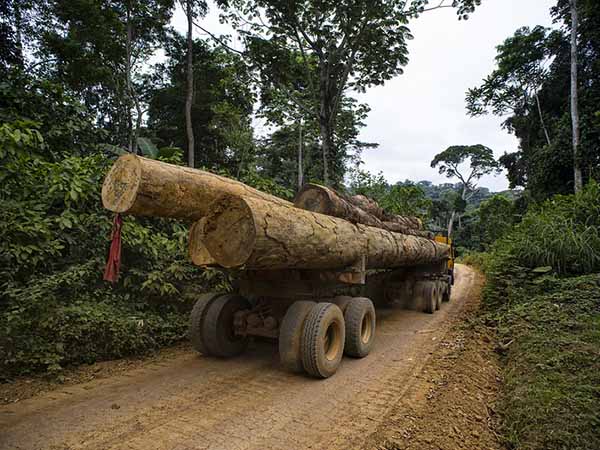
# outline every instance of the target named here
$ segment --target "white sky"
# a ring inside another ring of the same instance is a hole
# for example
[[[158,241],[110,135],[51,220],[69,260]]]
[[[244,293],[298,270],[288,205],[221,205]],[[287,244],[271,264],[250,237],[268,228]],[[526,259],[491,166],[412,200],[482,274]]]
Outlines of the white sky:
[[[466,115],[464,96],[467,89],[478,85],[494,68],[495,47],[521,26],[551,25],[550,9],[556,0],[484,0],[468,21],[458,21],[454,9],[439,10],[426,13],[411,23],[410,28],[415,39],[409,43],[409,63],[405,68],[405,73],[381,86],[372,88],[357,96],[360,101],[369,104],[371,111],[360,137],[363,141],[380,143],[379,148],[365,151],[363,155],[364,164],[363,168],[375,174],[381,170],[389,182],[429,180],[438,183],[448,181],[429,165],[436,154],[453,145],[483,144],[493,149],[496,156],[517,150],[517,140],[500,128],[502,119],[490,115],[472,119]],[[208,16],[200,20],[203,27],[216,34],[231,33],[231,29],[219,23],[217,9],[212,7]],[[479,184],[495,191],[507,189],[508,183],[504,175],[484,177]],[[177,30],[183,33],[186,29],[185,15],[177,10],[172,23]]]

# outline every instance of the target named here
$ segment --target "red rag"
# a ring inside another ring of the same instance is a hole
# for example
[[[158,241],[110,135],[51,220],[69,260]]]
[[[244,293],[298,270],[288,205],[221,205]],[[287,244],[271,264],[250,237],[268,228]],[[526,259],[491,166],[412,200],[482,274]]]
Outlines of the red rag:
[[[120,214],[116,214],[114,218],[113,225],[110,248],[103,278],[106,281],[114,283],[118,280],[121,260],[121,235],[122,219]]]

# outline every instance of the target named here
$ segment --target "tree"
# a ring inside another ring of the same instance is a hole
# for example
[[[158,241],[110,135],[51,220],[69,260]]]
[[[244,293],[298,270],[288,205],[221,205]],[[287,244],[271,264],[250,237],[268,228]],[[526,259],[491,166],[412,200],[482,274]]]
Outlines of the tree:
[[[541,26],[537,26],[532,30],[527,27],[520,28],[512,37],[505,40],[497,49],[496,63],[497,67],[484,81],[480,87],[469,89],[466,96],[467,110],[470,115],[475,117],[485,114],[489,111],[498,116],[505,116],[508,112],[517,113],[529,113],[528,107],[531,99],[535,100],[537,114],[547,143],[551,145],[551,138],[544,117],[539,92],[547,77],[548,71],[547,66],[551,55],[549,49],[550,41],[556,38],[556,34]]]
[[[196,39],[193,46],[194,95],[192,106],[192,125],[195,138],[195,165],[214,170],[226,170],[236,175],[242,172],[252,163],[253,144],[251,122],[254,100],[248,68],[239,56],[229,53],[202,40]],[[148,127],[158,146],[171,146],[186,148],[185,112],[184,108],[187,79],[186,73],[187,63],[187,40],[181,35],[172,35],[165,43],[166,60],[156,67],[151,79],[147,84],[152,87],[149,94]]]
[[[583,184],[582,173],[580,164],[581,164],[579,152],[580,130],[578,104],[578,68],[577,64],[578,54],[577,44],[578,24],[577,0],[569,0],[570,4],[571,20],[571,85],[570,94],[571,100],[570,105],[571,111],[572,129],[574,180],[574,189],[576,193],[581,191]]]
[[[192,108],[194,93],[193,49],[193,32],[194,18],[197,14],[194,8],[196,2],[193,0],[185,0],[185,7],[187,22],[187,54],[186,77],[186,91],[185,112],[186,126],[187,144],[188,166],[195,167],[195,158],[194,160],[195,144],[192,120]],[[196,5],[203,15],[206,11],[206,3],[203,1]]]
[[[388,0],[297,1],[279,0],[234,0],[223,3],[228,11],[228,18],[245,38],[247,47],[260,48],[262,54],[274,55],[280,52],[298,56],[304,69],[304,83],[290,84],[285,71],[273,73],[272,82],[304,111],[318,120],[321,139],[323,179],[326,185],[330,183],[329,159],[334,147],[334,130],[344,92],[348,88],[363,90],[372,85],[378,85],[403,72],[402,68],[408,61],[406,40],[411,37],[407,24],[409,18],[425,11],[442,7],[456,7],[461,17],[465,17],[481,0],[461,0],[446,4],[444,0],[437,6],[427,9],[428,0],[412,0],[408,1]],[[250,55],[258,55],[254,50]]]
[[[431,163],[432,168],[438,168],[440,174],[444,174],[449,178],[459,178],[461,185],[461,194],[460,199],[465,203],[475,191],[477,181],[484,175],[499,171],[497,163],[494,158],[493,151],[487,147],[479,144],[468,146],[452,146],[435,156]],[[453,226],[457,211],[456,205],[453,209],[448,225],[448,237],[452,235]],[[465,172],[460,166],[467,162],[469,163],[469,169]]]

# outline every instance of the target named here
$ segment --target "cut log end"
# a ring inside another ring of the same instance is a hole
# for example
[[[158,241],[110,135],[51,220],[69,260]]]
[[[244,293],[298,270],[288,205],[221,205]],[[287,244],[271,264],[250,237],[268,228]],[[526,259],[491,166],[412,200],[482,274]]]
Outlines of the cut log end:
[[[102,202],[104,207],[109,210],[118,213],[123,213],[129,211],[132,207],[136,199],[141,180],[142,172],[141,162],[137,155],[131,154],[120,157],[114,164],[105,178],[102,188]]]
[[[201,220],[193,223],[190,229],[189,248],[190,257],[195,265],[202,267],[208,267],[217,265],[216,261],[212,256],[206,247],[204,241],[204,227],[206,222],[206,218],[202,218]]]
[[[212,258],[218,261],[221,266],[230,268],[243,266],[253,251],[256,238],[256,226],[253,214],[247,203],[241,197],[226,195],[214,202],[212,206],[212,213],[207,219],[203,231],[205,245]]]
[[[296,196],[294,200],[294,206],[303,209],[328,215],[331,214],[330,208],[331,198],[325,187],[313,184],[306,184],[303,188]]]

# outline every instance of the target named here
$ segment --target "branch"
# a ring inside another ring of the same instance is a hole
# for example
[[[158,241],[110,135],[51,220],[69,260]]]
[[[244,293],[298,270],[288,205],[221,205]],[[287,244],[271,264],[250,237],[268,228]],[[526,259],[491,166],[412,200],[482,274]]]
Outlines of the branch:
[[[195,26],[204,32],[208,35],[216,42],[229,51],[233,52],[239,55],[244,55],[244,52],[238,50],[231,47],[220,38],[204,28],[194,21],[192,21],[193,25]]]

